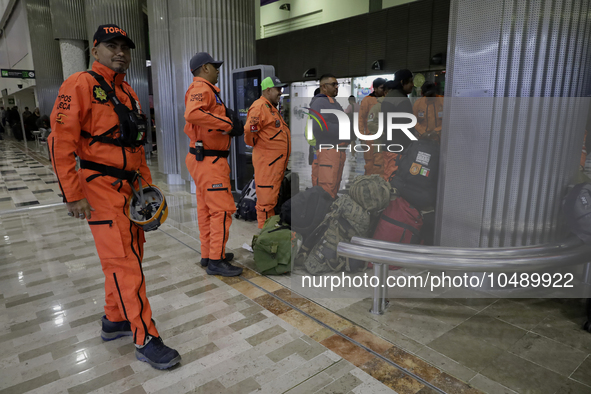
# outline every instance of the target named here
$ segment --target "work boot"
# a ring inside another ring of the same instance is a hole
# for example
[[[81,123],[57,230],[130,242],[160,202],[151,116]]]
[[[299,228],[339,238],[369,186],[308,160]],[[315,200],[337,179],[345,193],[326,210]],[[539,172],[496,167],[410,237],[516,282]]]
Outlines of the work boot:
[[[201,266],[203,267],[207,267],[209,263],[210,259],[208,258],[202,258],[200,262]],[[226,255],[225,260],[229,262],[233,260],[234,254],[232,253],[226,253]]]
[[[220,275],[226,277],[238,276],[243,272],[243,268],[238,267],[231,265],[228,261],[224,259],[225,260],[210,260],[206,272],[210,275]]]
[[[167,369],[177,364],[181,361],[181,357],[177,351],[165,345],[160,337],[154,337],[148,336],[148,342],[142,347],[136,347],[136,358],[141,361],[146,362],[155,368],[160,370]]]
[[[105,341],[109,341],[125,336],[131,336],[133,335],[129,321],[113,322],[109,321],[104,314],[102,317],[102,325],[101,338]]]

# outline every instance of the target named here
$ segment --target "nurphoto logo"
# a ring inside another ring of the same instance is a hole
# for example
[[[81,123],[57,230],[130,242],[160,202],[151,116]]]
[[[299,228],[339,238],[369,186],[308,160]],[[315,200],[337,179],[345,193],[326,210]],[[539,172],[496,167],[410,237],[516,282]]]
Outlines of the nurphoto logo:
[[[305,108],[310,110],[307,128],[307,139],[311,140],[314,139],[313,128],[314,121],[319,125],[321,132],[328,129],[327,123],[322,114],[331,114],[337,116],[339,127],[339,140],[343,142],[351,141],[351,129],[360,141],[372,141],[381,140],[385,130],[387,142],[392,142],[394,131],[401,131],[412,141],[418,140],[409,129],[413,128],[417,123],[417,118],[411,113],[394,112],[390,113],[378,113],[378,129],[376,133],[366,135],[359,132],[358,113],[354,113],[353,120],[353,128],[351,128],[350,119],[347,114],[342,111],[330,109],[321,109],[320,113],[311,109]],[[323,149],[333,149],[360,152],[367,152],[373,148],[377,148],[377,152],[384,151],[395,153],[402,152],[403,146],[399,144],[377,143],[366,144],[365,143],[347,145],[345,146],[335,146],[331,144],[319,144],[319,152]],[[407,123],[397,123],[402,119],[407,119],[411,121]]]

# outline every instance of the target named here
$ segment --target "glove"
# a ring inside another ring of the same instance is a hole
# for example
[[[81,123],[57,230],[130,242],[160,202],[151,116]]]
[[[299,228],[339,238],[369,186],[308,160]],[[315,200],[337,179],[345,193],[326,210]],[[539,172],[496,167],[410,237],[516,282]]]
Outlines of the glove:
[[[233,127],[231,131],[229,133],[230,136],[235,137],[243,135],[244,131],[244,125],[242,121],[231,108],[226,108],[226,116],[232,121]]]

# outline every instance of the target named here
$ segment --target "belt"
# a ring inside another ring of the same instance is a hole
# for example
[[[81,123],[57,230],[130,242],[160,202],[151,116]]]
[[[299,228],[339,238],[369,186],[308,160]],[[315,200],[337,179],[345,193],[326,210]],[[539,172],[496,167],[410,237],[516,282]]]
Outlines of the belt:
[[[118,179],[125,180],[130,182],[134,182],[138,175],[138,172],[134,171],[129,171],[110,166],[105,165],[90,161],[84,160],[80,160],[80,167],[83,169],[87,169],[91,170],[96,171],[104,175],[111,176]]]
[[[204,150],[204,156],[210,156],[226,158],[229,157],[229,153],[231,153],[227,150]],[[189,152],[194,155],[196,154],[196,150],[194,147],[190,147]]]

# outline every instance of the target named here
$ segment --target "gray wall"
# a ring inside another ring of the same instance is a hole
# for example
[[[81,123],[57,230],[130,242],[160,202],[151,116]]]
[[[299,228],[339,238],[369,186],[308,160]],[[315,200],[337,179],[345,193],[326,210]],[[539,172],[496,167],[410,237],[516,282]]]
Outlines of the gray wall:
[[[33,60],[35,71],[36,88],[40,111],[42,115],[51,113],[60,86],[63,81],[63,76],[59,45],[57,41],[53,39],[53,34],[49,0],[26,0],[25,5],[26,5],[27,19],[29,27]]]
[[[447,32],[449,24],[449,0],[424,0],[284,34],[257,41],[257,64],[274,65],[277,75],[283,80],[291,82],[304,80],[303,75],[308,68],[316,68],[318,77],[325,73],[332,73],[339,77],[346,77],[393,73],[399,69],[406,68],[416,71],[441,70],[445,68],[445,64],[434,66],[429,63],[433,55],[447,52]],[[371,70],[371,63],[379,59],[384,60],[384,70]]]
[[[528,2],[513,0],[452,0],[450,23],[444,121],[442,135],[442,153],[437,214],[437,236],[441,245],[467,247],[520,246],[558,241],[566,235],[561,223],[560,205],[568,184],[572,182],[579,163],[591,92],[591,0]]]
[[[159,171],[169,175],[181,174],[183,179],[190,180],[184,161],[189,148],[188,139],[184,133],[184,95],[193,78],[189,69],[189,61],[194,54],[201,51],[209,52],[216,59],[224,60],[218,85],[221,89],[221,97],[230,107],[232,102],[231,70],[255,64],[255,26],[254,3],[250,0],[149,0],[148,4],[154,96],[157,126],[157,135],[159,147]]]

